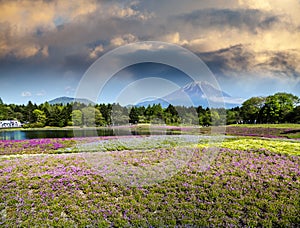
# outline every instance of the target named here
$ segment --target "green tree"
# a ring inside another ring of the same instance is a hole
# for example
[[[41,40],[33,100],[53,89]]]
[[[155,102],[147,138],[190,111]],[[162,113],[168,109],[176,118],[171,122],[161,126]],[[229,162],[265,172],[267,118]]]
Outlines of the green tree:
[[[18,120],[22,122],[23,122],[24,117],[22,113],[20,112],[16,112],[13,114],[14,118],[14,119]]]
[[[177,113],[178,111],[178,115],[180,118],[180,122],[183,124],[190,124],[197,125],[199,124],[198,117],[197,109],[193,108],[195,107],[190,107],[178,106],[176,108]]]
[[[101,105],[96,105],[96,107],[100,112],[102,114],[103,120],[103,125],[110,125],[111,123],[111,106],[110,104],[104,105],[106,104],[99,104]]]
[[[62,113],[61,112],[62,117],[64,120],[64,126],[68,126],[72,125],[72,121],[71,114],[73,110],[72,109],[72,105],[68,103],[67,105],[63,106]]]
[[[163,110],[161,104],[154,104],[152,110],[153,110],[153,114],[154,118],[162,119],[163,117]]]
[[[167,108],[165,109],[164,113],[165,119],[165,123],[168,124],[176,124],[180,123],[180,120],[179,115],[176,109],[173,105],[169,104]]]
[[[137,124],[139,121],[139,114],[137,108],[133,107],[132,107],[129,114],[129,122],[133,124]]]
[[[151,119],[153,115],[153,113],[152,106],[150,105],[148,105],[144,112],[146,118],[146,122],[149,123],[150,123]]]
[[[299,99],[298,97],[288,93],[277,93],[275,94],[267,97],[266,100],[264,107],[262,109],[262,113],[264,122],[269,123],[277,123],[290,122],[290,115],[293,111],[295,106],[299,103]]]
[[[138,122],[141,123],[147,123],[147,119],[145,115],[145,110],[147,109],[143,106],[139,107],[136,107],[136,109],[138,113]]]
[[[294,108],[293,113],[292,111],[289,115],[289,119],[291,122],[300,124],[300,106],[298,106]]]
[[[72,120],[73,125],[76,126],[81,126],[82,124],[82,112],[79,110],[73,110],[71,114]]]
[[[32,103],[30,100],[25,108],[26,120],[27,121],[30,123],[34,123],[35,122],[35,118],[33,114],[33,112],[36,108],[37,110],[37,105]]]
[[[52,106],[49,106],[51,105],[47,102],[43,103],[45,104],[42,104],[40,108],[41,108],[41,109],[45,114],[47,118],[46,123],[46,125],[50,125],[49,122],[51,118],[50,117],[50,113],[52,110]]]
[[[96,126],[104,126],[106,122],[102,115],[102,114],[99,110],[95,108],[95,120]]]
[[[46,116],[44,112],[38,109],[36,109],[33,111],[33,115],[36,122],[35,122],[38,127],[44,127],[46,123]]]
[[[262,97],[253,97],[243,102],[241,109],[241,116],[245,124],[246,123],[255,123],[259,121],[259,114],[261,109],[264,105],[265,101],[266,98]]]
[[[14,115],[14,113],[10,107],[5,105],[0,105],[0,120],[6,120],[13,119]]]
[[[211,110],[211,125],[216,126],[220,124],[221,124],[221,118],[218,112],[219,111],[213,110]]]
[[[89,106],[82,109],[83,123],[84,125],[89,127],[94,126],[98,126],[103,125],[105,121],[104,120],[100,111],[94,107],[93,106]]]
[[[299,98],[296,96],[292,94],[286,93],[277,93],[273,95],[277,100],[279,104],[280,108],[279,109],[279,122],[290,122],[289,118],[289,114],[293,112],[294,107],[299,103]]]
[[[129,116],[128,109],[125,107],[120,106],[122,105],[117,104],[113,104],[111,108],[111,113],[112,123],[115,125],[121,125],[128,124],[129,122]]]
[[[10,104],[9,106],[12,110],[13,114],[12,112],[12,118],[16,120],[18,120],[23,123],[23,122],[27,120],[24,117],[24,105],[20,105]]]
[[[277,123],[279,122],[280,110],[280,106],[279,102],[275,96],[268,96],[266,99],[266,101],[264,107],[262,108],[263,120],[264,122],[269,123]]]
[[[63,106],[58,105],[54,105],[56,106],[51,107],[50,114],[48,120],[49,126],[63,127],[65,122],[65,120],[62,112],[63,108]]]
[[[90,106],[84,108],[80,111],[82,111],[83,119],[83,124],[86,126],[94,126],[96,125],[95,120],[95,108]]]
[[[239,112],[234,110],[228,110],[227,112],[227,116],[226,121],[227,119],[227,124],[235,124],[239,122],[240,120]]]
[[[199,116],[199,125],[204,126],[210,126],[212,124],[211,117],[211,113],[209,109],[207,108],[205,111],[200,113]]]

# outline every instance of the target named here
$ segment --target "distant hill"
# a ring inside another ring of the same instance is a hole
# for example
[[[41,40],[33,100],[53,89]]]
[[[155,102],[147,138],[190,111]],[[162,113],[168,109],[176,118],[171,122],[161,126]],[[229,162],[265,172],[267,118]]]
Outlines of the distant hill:
[[[82,103],[87,105],[90,104],[94,105],[95,103],[87,99],[82,98],[78,98],[64,97],[61,97],[54,99],[50,101],[47,102],[52,105],[55,104],[61,104],[65,105],[69,103],[69,104],[76,101],[77,102]]]
[[[141,102],[136,105],[138,107],[142,107],[142,106],[146,107],[150,105],[151,106],[155,104],[162,104],[160,105],[164,108],[166,108],[170,103],[162,99],[157,99],[155,100],[148,100]]]
[[[143,106],[147,107],[149,105],[157,104],[161,103],[162,107],[166,107],[170,104],[177,106],[194,106],[211,107],[209,106],[216,107],[222,107],[225,105],[226,108],[230,108],[240,106],[242,102],[241,98],[236,98],[232,97],[228,94],[223,91],[219,90],[209,83],[201,81],[202,82],[192,82],[179,89],[168,95],[159,99],[145,101],[139,103],[135,106]],[[205,96],[209,96],[208,98]]]

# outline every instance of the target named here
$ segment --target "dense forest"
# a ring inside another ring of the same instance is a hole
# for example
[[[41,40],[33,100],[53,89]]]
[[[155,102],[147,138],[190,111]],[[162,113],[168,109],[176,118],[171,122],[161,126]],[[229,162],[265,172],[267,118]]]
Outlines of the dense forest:
[[[205,126],[223,124],[249,123],[253,124],[260,123],[300,123],[300,101],[298,97],[292,94],[286,93],[278,93],[265,97],[253,97],[245,101],[241,106],[230,109],[219,108],[213,109],[198,107],[187,107],[170,105],[165,109],[159,104],[146,107],[123,107],[118,104],[105,104],[87,105],[77,102],[65,105],[61,104],[51,105],[46,102],[39,105],[33,104],[30,100],[27,105],[4,104],[0,97],[0,120],[18,120],[22,123],[24,127],[36,127],[53,126],[57,127],[72,126],[105,126],[144,123],[148,123],[174,125],[182,124],[193,125],[200,125]]]

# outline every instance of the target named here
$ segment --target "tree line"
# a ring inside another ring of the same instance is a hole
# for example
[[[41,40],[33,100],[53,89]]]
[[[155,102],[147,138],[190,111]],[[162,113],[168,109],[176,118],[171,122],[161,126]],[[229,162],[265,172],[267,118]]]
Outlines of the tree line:
[[[149,105],[148,107],[123,107],[118,104],[104,104],[88,105],[77,102],[65,105],[61,104],[50,105],[48,102],[38,105],[29,101],[27,105],[4,104],[0,97],[0,120],[18,120],[22,123],[24,127],[36,127],[53,126],[57,127],[74,126],[106,126],[145,123],[175,125],[181,124],[209,126],[211,125],[245,123],[253,124],[260,123],[300,123],[300,113],[299,98],[293,94],[285,93],[278,93],[265,97],[253,97],[247,100],[239,107],[229,109],[219,108],[212,108],[175,106],[170,105],[164,109],[160,104]]]

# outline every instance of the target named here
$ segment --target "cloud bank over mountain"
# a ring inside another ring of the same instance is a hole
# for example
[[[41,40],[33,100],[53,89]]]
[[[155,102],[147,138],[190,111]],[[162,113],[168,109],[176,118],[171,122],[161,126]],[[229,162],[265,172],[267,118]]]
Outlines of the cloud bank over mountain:
[[[4,85],[1,96],[7,101],[26,102],[28,98],[38,101],[50,97],[73,94],[83,74],[96,59],[112,49],[133,42],[154,40],[168,42],[183,46],[195,53],[207,64],[218,79],[223,89],[234,95],[240,94],[246,97],[257,95],[264,95],[278,91],[292,92],[299,95],[300,71],[299,67],[300,55],[300,2],[296,0],[268,0],[264,1],[246,0],[213,1],[195,0],[162,0],[158,2],[142,0],[135,1],[105,0],[80,0],[76,1],[42,0],[13,0],[9,1],[0,1],[0,83]],[[25,90],[33,96],[22,96]],[[39,91],[44,91],[42,96],[38,96]],[[17,86],[21,82],[23,86]],[[32,81],[32,85],[27,82]]]

